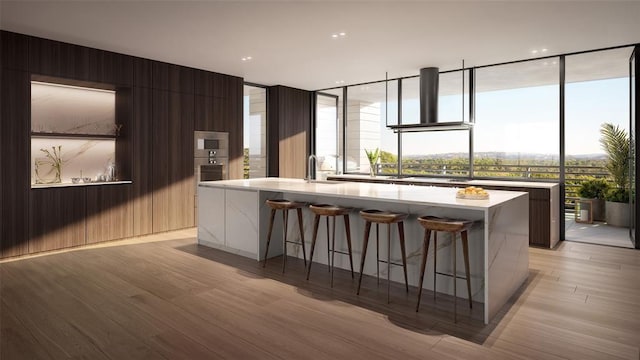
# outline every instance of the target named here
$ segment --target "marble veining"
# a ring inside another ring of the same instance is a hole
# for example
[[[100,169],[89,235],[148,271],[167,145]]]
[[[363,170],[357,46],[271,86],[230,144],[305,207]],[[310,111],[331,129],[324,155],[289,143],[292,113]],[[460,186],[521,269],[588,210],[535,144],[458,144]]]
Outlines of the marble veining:
[[[263,260],[270,209],[263,203],[268,199],[281,198],[308,203],[328,203],[352,208],[350,219],[354,269],[358,272],[363,250],[364,222],[358,212],[363,209],[378,209],[410,214],[405,221],[408,281],[410,285],[418,286],[424,233],[416,218],[425,215],[472,220],[474,224],[469,231],[470,275],[473,301],[484,303],[484,316],[486,324],[525,280],[528,274],[528,193],[489,190],[490,200],[475,201],[455,199],[456,189],[348,182],[335,184],[309,183],[296,179],[264,178],[265,179],[233,180],[201,183],[198,191],[202,194],[217,190],[218,195],[204,198],[199,203],[208,202],[215,198],[224,198],[223,202],[218,201],[213,205],[225,220],[223,230],[199,222],[199,242],[207,246],[213,234],[224,236],[224,245],[215,244],[211,246]],[[453,269],[451,236],[439,233],[437,248],[431,240],[423,288],[433,290],[433,257],[437,251],[439,272],[451,273]],[[317,242],[313,262],[328,264],[326,220],[324,216],[319,225]],[[373,224],[363,273],[376,276],[376,254],[375,226]],[[275,222],[268,257],[282,255],[282,217],[280,213]],[[307,209],[303,209],[304,238],[307,259],[311,250],[314,214]],[[336,248],[343,251],[347,249],[343,218],[338,217],[335,224]],[[392,261],[401,263],[397,225],[391,225],[391,243]],[[296,211],[290,211],[287,234],[289,240],[299,240]],[[437,292],[453,294],[453,277],[437,276]],[[464,276],[464,259],[458,234],[456,249],[456,273]],[[380,259],[387,259],[386,225],[380,225]],[[350,270],[348,256],[335,254],[335,267]],[[404,283],[403,268],[393,266],[391,270],[391,281]],[[301,245],[287,244],[288,256],[303,257]],[[458,297],[468,298],[464,279],[457,279]],[[379,276],[387,278],[387,264],[381,263]],[[199,206],[199,213],[213,213],[211,208]]]

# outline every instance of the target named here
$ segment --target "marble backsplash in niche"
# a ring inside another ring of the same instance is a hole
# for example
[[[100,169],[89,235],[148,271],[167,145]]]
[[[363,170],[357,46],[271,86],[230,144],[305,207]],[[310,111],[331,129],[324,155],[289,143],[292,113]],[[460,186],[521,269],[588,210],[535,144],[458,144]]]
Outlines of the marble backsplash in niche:
[[[52,138],[31,138],[31,183],[36,184],[35,167],[35,160],[47,156],[39,149],[45,149],[49,150],[53,147],[61,146],[61,156],[63,161],[61,175],[61,183],[70,183],[72,177],[89,177],[94,181],[98,175],[104,174],[110,162],[115,162],[115,139],[67,139],[50,137]]]
[[[32,132],[41,133],[76,134],[109,135],[117,135],[117,128],[115,118],[115,91],[70,86],[32,81],[31,86],[31,124]]]

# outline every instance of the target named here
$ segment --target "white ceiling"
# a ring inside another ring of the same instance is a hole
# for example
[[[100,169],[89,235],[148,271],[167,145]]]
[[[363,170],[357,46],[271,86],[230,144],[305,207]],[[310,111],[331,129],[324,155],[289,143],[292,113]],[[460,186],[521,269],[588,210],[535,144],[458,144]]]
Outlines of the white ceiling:
[[[334,87],[337,81],[351,84],[384,79],[386,71],[390,78],[414,75],[424,66],[438,66],[441,71],[460,68],[463,58],[466,66],[477,66],[536,57],[531,50],[546,48],[549,55],[636,43],[640,43],[640,1],[506,1],[502,2],[474,1],[425,1],[409,2],[387,1],[322,2],[306,1],[59,1],[0,1],[0,28],[11,31],[244,77],[245,81],[268,85],[280,84],[310,90]],[[332,39],[331,34],[346,31],[346,37]],[[252,61],[240,60],[251,55]]]

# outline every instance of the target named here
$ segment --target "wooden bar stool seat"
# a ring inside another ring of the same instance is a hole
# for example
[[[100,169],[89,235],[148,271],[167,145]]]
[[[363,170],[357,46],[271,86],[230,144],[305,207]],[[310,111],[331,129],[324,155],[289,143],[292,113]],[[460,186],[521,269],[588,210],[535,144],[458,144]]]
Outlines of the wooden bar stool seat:
[[[301,202],[297,202],[284,199],[269,199],[265,202],[271,209],[268,231],[267,244],[266,246],[263,267],[267,266],[266,265],[268,253],[273,227],[275,216],[277,210],[282,210],[283,214],[283,273],[285,272],[287,253],[287,243],[301,244],[302,248],[305,267],[306,267],[306,251],[305,247],[302,214],[302,209],[306,204]],[[300,239],[300,242],[292,241],[287,240],[287,232],[288,214],[289,210],[296,210],[298,219]]]
[[[321,216],[326,216],[327,240],[327,253],[329,266],[329,270],[331,273],[331,287],[333,287],[334,259],[335,252],[349,256],[352,279],[354,276],[352,254],[352,247],[349,216],[351,208],[325,204],[313,204],[308,207],[315,215],[314,222],[312,244],[311,244],[309,264],[307,272],[307,280],[309,279],[317,237],[318,229]],[[340,251],[335,249],[335,218],[338,216],[342,216],[344,220],[348,250],[348,252]],[[332,227],[333,229],[330,242],[330,235],[329,218],[332,218]]]
[[[365,228],[361,261],[360,272],[357,291],[358,296],[360,291],[367,248],[370,235],[370,231],[372,223],[376,223],[376,257],[377,279],[379,284],[379,263],[387,263],[387,302],[390,303],[390,271],[391,265],[403,266],[406,291],[409,292],[406,262],[406,255],[404,231],[404,221],[408,215],[403,213],[397,213],[372,209],[370,210],[364,210],[360,211],[360,215],[365,221]],[[395,263],[391,261],[391,224],[397,224],[398,228],[402,259],[402,264]],[[379,255],[379,224],[387,224],[387,260],[380,260]]]
[[[468,230],[472,227],[473,221],[454,219],[449,219],[432,216],[423,216],[418,218],[419,223],[425,229],[421,267],[420,281],[418,285],[418,296],[416,313],[419,309],[426,265],[431,234],[433,231],[434,245],[434,301],[436,296],[436,275],[443,275],[453,277],[454,303],[454,322],[457,321],[457,314],[456,303],[457,296],[456,285],[457,279],[466,279],[467,288],[470,308],[472,308],[472,297],[470,281],[469,259],[468,250]],[[436,268],[437,262],[437,232],[446,232],[451,234],[452,254],[453,270],[451,274],[438,272]],[[465,277],[458,277],[456,270],[456,236],[460,232],[463,251],[465,270]]]

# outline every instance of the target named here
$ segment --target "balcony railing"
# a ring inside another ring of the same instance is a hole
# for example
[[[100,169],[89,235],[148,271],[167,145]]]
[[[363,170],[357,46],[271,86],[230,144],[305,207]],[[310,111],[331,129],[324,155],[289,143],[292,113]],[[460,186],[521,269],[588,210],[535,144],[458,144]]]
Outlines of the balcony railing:
[[[474,164],[474,178],[483,179],[497,179],[531,181],[559,181],[560,169],[559,165],[507,164]],[[602,166],[588,165],[565,165],[565,205],[572,209],[574,201],[578,198],[577,191],[583,181],[591,179],[603,179],[610,182],[611,180],[606,169]],[[469,177],[469,164],[460,164],[440,162],[433,162],[428,164],[420,163],[411,163],[403,164],[403,176]],[[397,163],[381,163],[379,168],[378,174],[397,174]]]

